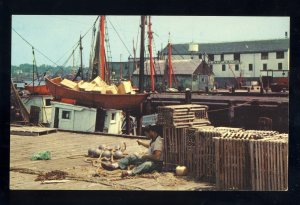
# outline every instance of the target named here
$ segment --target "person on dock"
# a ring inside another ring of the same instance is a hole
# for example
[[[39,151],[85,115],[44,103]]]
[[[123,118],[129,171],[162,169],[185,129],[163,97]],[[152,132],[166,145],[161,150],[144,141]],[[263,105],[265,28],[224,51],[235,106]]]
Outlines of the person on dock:
[[[142,156],[139,156],[136,154],[129,155],[115,163],[105,162],[101,164],[104,169],[111,170],[119,169],[123,170],[122,173],[122,177],[134,175],[144,173],[149,173],[153,171],[161,171],[163,164],[163,139],[159,135],[156,126],[147,126],[145,129],[145,134],[150,140],[151,138],[150,142],[144,142],[137,140],[138,145],[141,145],[148,148],[148,153]],[[124,170],[130,165],[135,165],[136,167],[131,170]]]

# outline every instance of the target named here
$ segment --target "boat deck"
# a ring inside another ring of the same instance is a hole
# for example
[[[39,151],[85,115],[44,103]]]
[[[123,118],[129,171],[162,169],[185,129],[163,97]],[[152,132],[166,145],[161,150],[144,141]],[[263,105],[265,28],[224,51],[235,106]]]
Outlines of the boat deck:
[[[88,134],[82,134],[67,132],[57,132],[45,135],[37,136],[29,136],[11,135],[10,148],[10,189],[15,190],[214,190],[214,185],[208,183],[196,181],[189,177],[177,177],[172,173],[167,172],[147,174],[128,178],[120,178],[120,170],[110,172],[100,169],[84,161],[88,148],[95,147],[101,144],[112,146],[125,142],[127,146],[126,153],[141,153],[146,151],[146,148],[137,145],[136,139],[132,139],[119,137]],[[68,173],[67,177],[68,181],[64,183],[47,184],[43,184],[39,181],[34,181],[39,173],[44,173],[55,170],[64,171]],[[31,161],[30,158],[33,154],[40,151],[51,151],[51,160],[47,160]]]

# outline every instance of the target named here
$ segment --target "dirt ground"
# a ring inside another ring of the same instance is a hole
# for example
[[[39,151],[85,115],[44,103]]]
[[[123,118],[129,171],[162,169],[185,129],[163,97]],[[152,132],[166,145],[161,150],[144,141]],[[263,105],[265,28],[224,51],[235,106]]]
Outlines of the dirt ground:
[[[117,170],[112,172],[97,168],[90,163],[85,162],[86,157],[84,156],[89,148],[98,147],[101,143],[110,146],[119,145],[124,142],[127,146],[126,153],[141,153],[146,151],[146,148],[140,146],[136,143],[136,139],[132,139],[119,137],[88,134],[82,134],[66,132],[58,132],[50,134],[38,136],[27,136],[11,135],[10,146],[10,189],[15,190],[213,190],[214,186],[208,183],[196,181],[189,177],[179,177],[170,172],[145,174],[138,176],[123,178],[120,175],[121,171]],[[35,180],[39,174],[43,174],[55,170],[67,172],[66,183],[45,184]],[[51,151],[51,160],[43,160],[33,161],[29,159],[33,154],[40,151]]]

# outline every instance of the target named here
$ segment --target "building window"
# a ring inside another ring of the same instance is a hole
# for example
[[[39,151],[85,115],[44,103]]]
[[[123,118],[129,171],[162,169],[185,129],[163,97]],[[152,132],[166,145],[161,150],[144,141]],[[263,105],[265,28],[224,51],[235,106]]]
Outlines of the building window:
[[[249,71],[253,71],[253,64],[249,64]]]
[[[224,62],[224,54],[221,54],[221,58],[220,56],[222,62],[223,60]]]
[[[62,119],[70,119],[71,112],[69,111],[62,111]]]
[[[235,66],[235,71],[238,71],[239,69],[239,65],[237,63]]]
[[[222,66],[222,71],[225,71],[226,69],[226,65],[224,63]]]
[[[45,106],[50,106],[51,104],[51,99],[45,99]]]
[[[263,70],[267,70],[267,64],[263,64]]]
[[[240,61],[240,54],[239,53],[235,53],[234,56],[234,60]]]
[[[282,63],[278,63],[278,70],[282,70]]]
[[[268,59],[268,52],[262,52],[261,55],[261,59],[264,60]]]
[[[214,54],[208,54],[208,61],[214,61]]]
[[[284,57],[284,52],[282,51],[280,52],[276,52],[276,59],[283,59]]]

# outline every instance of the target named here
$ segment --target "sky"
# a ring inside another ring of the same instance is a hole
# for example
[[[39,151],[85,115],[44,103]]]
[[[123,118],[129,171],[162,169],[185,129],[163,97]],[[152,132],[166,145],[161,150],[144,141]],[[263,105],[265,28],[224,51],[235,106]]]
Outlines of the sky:
[[[188,43],[192,42],[203,43],[228,42],[254,40],[277,39],[284,38],[286,30],[289,37],[290,25],[290,21],[289,17],[239,17],[205,16],[151,16],[154,46],[153,53],[157,53],[161,48],[166,46],[169,39],[173,44],[180,43]],[[92,28],[97,16],[61,15],[12,15],[12,27],[39,51],[46,55],[49,59],[46,58],[37,51],[35,51],[36,62],[38,66],[43,64],[52,65],[63,65],[71,54],[73,49],[81,36],[88,32],[82,40],[83,52],[83,65],[88,67],[91,48]],[[140,37],[140,16],[106,16],[108,33],[112,57],[112,61],[126,61],[130,55],[133,56],[133,40],[137,46],[136,56],[139,57]],[[32,63],[33,58],[32,53],[32,47],[25,43],[12,29],[11,50],[11,61],[12,65],[17,65],[25,63]],[[73,57],[68,61],[66,65],[79,65],[80,60],[78,47]],[[147,39],[144,45],[148,45]],[[97,21],[96,26],[100,25]]]

